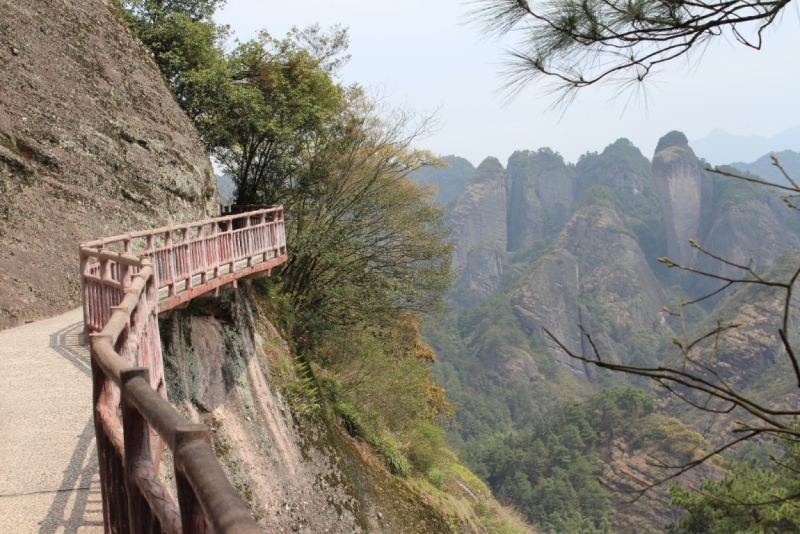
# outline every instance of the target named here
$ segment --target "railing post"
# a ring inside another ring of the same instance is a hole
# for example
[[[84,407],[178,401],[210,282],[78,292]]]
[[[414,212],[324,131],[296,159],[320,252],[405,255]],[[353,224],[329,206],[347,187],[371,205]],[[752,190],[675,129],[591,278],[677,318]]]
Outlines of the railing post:
[[[131,271],[131,267],[126,264],[119,264],[120,274],[120,280],[122,288],[121,294],[121,298],[124,298],[124,290],[130,283]],[[132,254],[132,239],[128,233],[123,241],[123,247],[124,253],[128,254]]]
[[[210,242],[214,245],[211,246],[213,255],[212,257],[213,261],[213,276],[216,280],[219,276],[219,262],[220,264],[219,249],[218,224],[214,222],[211,227],[212,234]]]
[[[267,219],[267,213],[261,213],[259,217],[259,230],[263,244],[262,257],[262,262],[265,262],[269,260],[268,253],[270,247],[269,232],[269,223]]]
[[[108,396],[106,390],[110,382],[92,355],[91,361],[93,388],[93,417],[96,441],[103,511],[104,531],[108,534],[113,533],[127,534],[129,530],[128,519],[128,505],[124,482],[123,464],[105,430],[98,406],[101,403],[107,402]],[[91,352],[94,352],[89,342]]]
[[[175,265],[176,258],[174,252],[174,246],[172,240],[172,228],[170,225],[167,229],[165,236],[165,247],[168,258],[166,262],[167,264],[167,275],[169,279],[168,294],[171,298],[176,295],[175,284]]]
[[[125,473],[125,484],[127,492],[129,524],[131,533],[135,534],[160,531],[158,523],[140,489],[137,480],[137,468],[152,463],[150,450],[149,429],[146,420],[128,400],[127,384],[132,380],[139,377],[149,384],[149,369],[142,367],[134,367],[123,370],[120,374],[122,397],[121,408],[124,437]]]
[[[205,235],[205,225],[201,225],[198,229],[198,245],[201,250],[201,256],[202,260],[201,265],[202,270],[200,282],[204,286],[208,281],[207,273],[208,273],[209,250],[208,241]]]
[[[194,261],[192,249],[189,238],[189,227],[187,226],[182,229],[182,236],[183,240],[182,249],[186,251],[184,259],[182,272],[181,274],[185,279],[184,291],[189,291],[192,287],[192,277]]]
[[[89,256],[84,253],[82,246],[79,246],[80,268],[81,289],[83,300],[83,316],[84,320],[83,335],[83,344],[88,345],[90,332],[89,327],[90,322],[92,322],[90,303],[90,292],[88,284],[86,282],[86,276],[88,275],[89,263]]]
[[[183,534],[204,534],[212,532],[200,503],[194,490],[182,470],[180,461],[175,460],[175,469],[174,467],[179,506],[181,511]],[[206,426],[186,423],[176,429],[174,458],[181,458],[187,453],[186,446],[196,441],[205,441],[210,447],[211,443],[210,434]]]
[[[243,231],[245,239],[245,246],[247,257],[247,267],[251,268],[253,264],[253,238],[252,233],[253,231],[251,223],[251,218],[248,214],[244,219],[244,229]]]
[[[227,230],[229,238],[228,243],[230,246],[230,254],[229,273],[235,273],[236,250],[235,239],[233,231],[233,217],[228,220]]]

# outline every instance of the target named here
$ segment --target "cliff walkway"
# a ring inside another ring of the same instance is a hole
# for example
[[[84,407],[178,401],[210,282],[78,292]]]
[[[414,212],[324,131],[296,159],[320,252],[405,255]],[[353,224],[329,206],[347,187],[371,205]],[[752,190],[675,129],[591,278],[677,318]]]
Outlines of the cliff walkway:
[[[80,245],[83,308],[60,316],[0,332],[0,531],[8,533],[95,532],[246,533],[259,531],[240,497],[227,479],[210,446],[210,434],[205,426],[189,424],[167,403],[157,315],[187,304],[191,299],[248,278],[267,275],[287,259],[282,207],[228,213],[220,218],[107,238]],[[169,490],[159,469],[164,445],[172,452],[174,484]]]

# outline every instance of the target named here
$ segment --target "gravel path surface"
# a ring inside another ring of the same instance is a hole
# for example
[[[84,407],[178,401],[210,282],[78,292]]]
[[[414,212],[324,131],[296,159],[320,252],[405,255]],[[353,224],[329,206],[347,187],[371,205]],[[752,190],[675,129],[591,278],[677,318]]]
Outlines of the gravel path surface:
[[[0,532],[9,534],[20,533],[87,533],[102,532],[102,511],[94,432],[91,416],[91,373],[88,350],[80,345],[82,330],[82,312],[78,309],[62,315],[0,332]]]

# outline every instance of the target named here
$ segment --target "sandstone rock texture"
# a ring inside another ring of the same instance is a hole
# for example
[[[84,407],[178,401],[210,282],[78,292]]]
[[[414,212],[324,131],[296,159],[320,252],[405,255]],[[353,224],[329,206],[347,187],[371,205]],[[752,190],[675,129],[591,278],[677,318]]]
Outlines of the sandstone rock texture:
[[[557,244],[571,253],[577,262],[580,273],[580,291],[586,295],[590,295],[595,304],[618,321],[631,325],[637,329],[653,331],[660,322],[661,309],[666,303],[658,281],[650,268],[633,232],[626,228],[622,219],[614,209],[600,205],[585,205],[578,210],[567,227],[560,235]]]
[[[668,254],[673,261],[685,265],[693,264],[698,252],[689,245],[689,239],[697,239],[704,208],[708,209],[708,202],[711,196],[711,180],[689,146],[685,136],[679,132],[670,132],[659,141],[653,160],[653,172],[657,188],[660,195],[667,236]]]
[[[453,229],[452,236],[456,245],[453,258],[453,267],[457,269],[463,267],[466,263],[470,250],[479,245],[486,244],[505,252],[507,241],[505,171],[497,158],[488,158],[479,165],[465,191],[448,218],[448,223]]]
[[[148,51],[124,25],[110,0],[34,0],[30,1],[0,0],[0,227],[0,329],[53,314],[80,305],[77,243],[100,237],[207,217],[217,212],[217,194],[211,164],[195,129],[176,103]]]
[[[523,328],[528,334],[542,337],[560,365],[580,376],[586,376],[586,368],[583,363],[570,357],[543,329],[548,330],[567,347],[569,351],[578,354],[583,354],[581,334],[577,325],[582,322],[584,310],[579,301],[579,281],[580,275],[578,262],[570,252],[561,248],[556,248],[540,259],[534,267],[531,275],[524,284],[511,293],[510,299],[514,312]]]
[[[480,500],[494,502],[486,490],[461,486],[447,487],[447,502],[458,502],[458,515],[447,515],[446,507],[425,496],[417,487],[390,473],[363,443],[350,437],[344,430],[321,415],[313,399],[290,398],[286,393],[290,383],[297,387],[295,360],[285,340],[252,303],[243,289],[223,293],[219,299],[198,299],[192,312],[178,310],[170,316],[162,343],[166,344],[165,371],[169,399],[188,419],[211,427],[213,448],[227,474],[264,532],[431,534],[454,532],[486,533],[471,505]],[[171,473],[171,457],[167,450],[162,473]]]

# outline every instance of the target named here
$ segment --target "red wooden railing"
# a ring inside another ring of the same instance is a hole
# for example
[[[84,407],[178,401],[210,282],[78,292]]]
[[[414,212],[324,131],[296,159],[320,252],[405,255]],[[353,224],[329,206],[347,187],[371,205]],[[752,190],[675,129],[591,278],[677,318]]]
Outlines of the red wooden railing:
[[[260,530],[214,456],[207,427],[189,424],[167,401],[157,313],[171,309],[199,295],[260,273],[267,273],[287,259],[282,207],[274,207],[183,225],[124,235],[81,244],[80,252],[85,334],[89,340],[93,375],[93,401],[105,529],[106,533],[254,533]],[[164,442],[173,453],[178,505],[159,476],[161,452]]]

